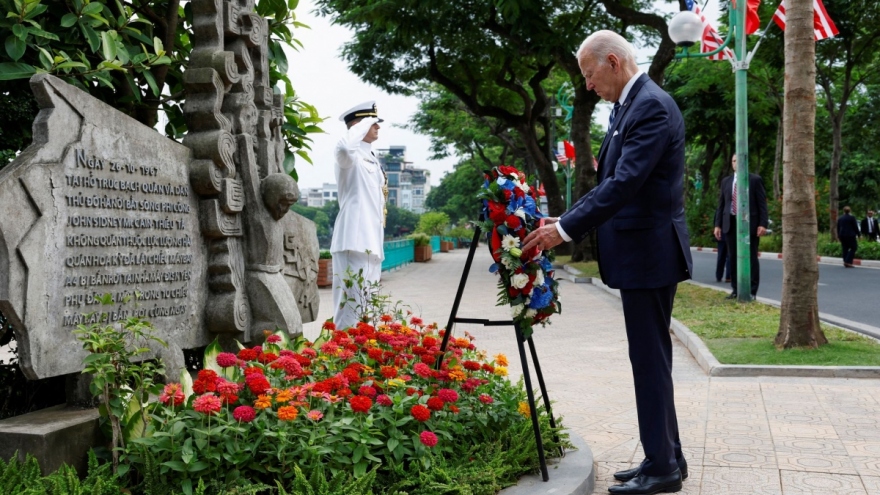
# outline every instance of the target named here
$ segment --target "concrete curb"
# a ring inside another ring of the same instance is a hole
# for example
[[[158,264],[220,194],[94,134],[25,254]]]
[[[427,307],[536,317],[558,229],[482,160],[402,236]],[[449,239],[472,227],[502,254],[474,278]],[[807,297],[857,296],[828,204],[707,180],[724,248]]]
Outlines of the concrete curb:
[[[880,268],[880,261],[876,260],[870,260],[854,259],[853,264],[857,266]],[[821,263],[832,264],[842,264],[843,262],[842,258],[829,257],[825,256],[817,256],[817,261]],[[783,253],[763,252],[758,252],[758,258],[768,258],[783,259]],[[717,248],[693,247],[692,245],[691,250],[701,252],[718,252]]]
[[[679,321],[672,317],[671,324],[671,331],[685,346],[708,376],[732,377],[780,376],[799,377],[864,378],[880,378],[880,367],[836,366],[799,366],[777,365],[737,365],[721,364],[700,338]],[[619,290],[608,287],[598,279],[590,278],[590,283],[619,298]],[[869,329],[872,333],[867,335],[877,338],[880,334],[880,329],[851,322]],[[778,306],[779,302],[759,297],[758,302]],[[820,319],[835,326],[840,326],[827,320],[827,315],[820,314]],[[704,287],[719,289],[705,284],[689,282]],[[566,266],[566,273],[570,270],[578,271],[571,266]],[[841,318],[831,317],[841,321]]]
[[[548,464],[549,478],[547,482],[542,481],[540,473],[524,476],[519,479],[518,484],[500,491],[498,495],[587,495],[591,494],[595,488],[596,475],[593,454],[586,442],[577,434],[568,429],[570,440],[577,450],[573,451],[566,451],[564,458],[551,460]]]

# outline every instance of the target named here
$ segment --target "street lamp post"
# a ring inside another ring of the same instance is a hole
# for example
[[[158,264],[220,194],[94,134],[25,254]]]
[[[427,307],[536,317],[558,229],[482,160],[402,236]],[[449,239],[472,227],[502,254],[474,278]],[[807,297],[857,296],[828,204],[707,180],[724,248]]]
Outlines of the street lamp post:
[[[747,71],[751,57],[747,49],[747,38],[745,34],[746,0],[739,0],[729,11],[729,30],[726,38],[719,48],[711,52],[692,54],[688,54],[688,48],[701,39],[704,27],[701,19],[691,11],[681,11],[669,22],[669,37],[680,46],[684,46],[684,51],[676,55],[676,58],[699,57],[707,57],[723,51],[735,36],[734,49],[735,59],[732,63],[735,76],[735,103],[737,172],[735,176],[737,193],[736,208],[736,239],[737,273],[736,273],[738,300],[744,302],[752,301],[751,291],[750,240],[749,189],[747,98]]]

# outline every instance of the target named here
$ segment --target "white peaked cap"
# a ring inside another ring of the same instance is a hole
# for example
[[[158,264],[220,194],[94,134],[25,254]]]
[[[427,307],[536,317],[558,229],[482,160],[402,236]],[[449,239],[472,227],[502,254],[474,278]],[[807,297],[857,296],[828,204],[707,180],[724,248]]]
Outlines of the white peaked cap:
[[[347,123],[353,120],[368,117],[374,117],[378,118],[377,109],[375,100],[369,100],[361,103],[345,111],[339,116],[339,120]],[[383,122],[383,119],[379,119],[379,122]]]

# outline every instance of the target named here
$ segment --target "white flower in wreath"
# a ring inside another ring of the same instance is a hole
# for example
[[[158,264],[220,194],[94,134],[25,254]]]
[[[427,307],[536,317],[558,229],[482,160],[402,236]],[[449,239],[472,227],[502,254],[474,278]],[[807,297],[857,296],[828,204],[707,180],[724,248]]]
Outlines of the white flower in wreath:
[[[524,305],[520,304],[516,305],[511,306],[511,313],[513,318],[517,318],[522,312],[524,308]]]
[[[526,219],[526,213],[524,209],[522,208],[518,208],[514,213],[515,216],[519,217],[524,220]]]
[[[537,311],[531,308],[526,311],[525,317],[530,319],[535,317],[537,313]]]
[[[533,283],[534,287],[538,287],[544,285],[545,279],[543,271],[539,269],[536,273],[534,284]]]
[[[502,239],[502,248],[508,251],[514,248],[519,248],[520,242],[518,238],[506,233]]]
[[[511,277],[511,285],[517,289],[521,289],[527,285],[529,281],[529,276],[523,273],[515,274]]]
[[[505,256],[502,256],[501,258],[501,262],[504,266],[505,268],[510,269],[512,260],[509,258]]]
[[[517,183],[517,187],[523,191],[523,192],[528,193],[530,189],[530,186],[526,183],[522,182],[518,182],[520,183]]]
[[[499,176],[496,181],[496,182],[499,186],[503,186],[506,184],[507,180],[507,179],[502,176]]]

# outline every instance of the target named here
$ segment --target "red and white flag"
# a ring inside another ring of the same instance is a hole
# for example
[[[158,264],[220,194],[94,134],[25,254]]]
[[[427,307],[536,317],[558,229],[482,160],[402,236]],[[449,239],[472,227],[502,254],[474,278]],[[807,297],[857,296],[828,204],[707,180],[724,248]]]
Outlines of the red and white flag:
[[[561,164],[565,164],[567,163],[569,159],[565,155],[560,153],[556,153],[556,157],[557,161]]]
[[[724,41],[717,31],[703,14],[696,1],[688,0],[686,2],[688,9],[695,13],[701,19],[703,26],[703,33],[701,41],[701,53],[707,53],[715,50],[719,48]],[[707,57],[711,60],[723,60],[727,59],[732,60],[734,59],[733,51],[726,47],[723,51]]]
[[[821,0],[813,0],[814,28],[814,37],[816,41],[833,37],[839,33],[834,23],[828,14]],[[784,31],[786,24],[786,13],[785,0],[782,0],[773,18],[777,25]]]

